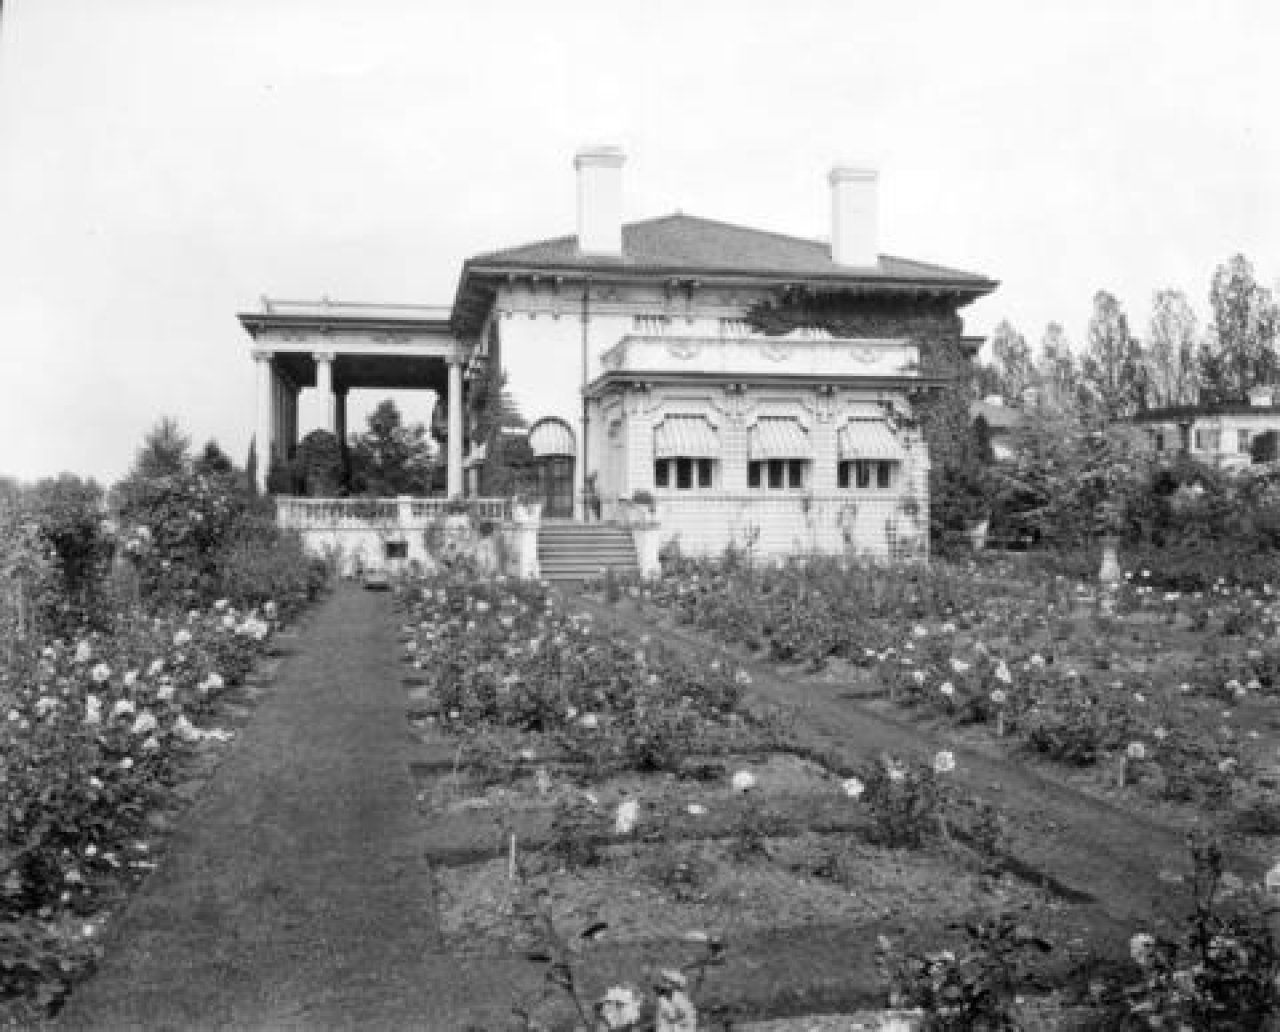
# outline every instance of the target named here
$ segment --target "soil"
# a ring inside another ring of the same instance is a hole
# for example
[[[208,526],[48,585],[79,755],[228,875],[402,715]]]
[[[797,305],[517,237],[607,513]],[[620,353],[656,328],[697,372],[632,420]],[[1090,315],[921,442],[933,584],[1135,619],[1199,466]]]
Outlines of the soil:
[[[585,782],[579,769],[551,764],[535,766],[507,785],[479,786],[463,772],[460,778],[437,776],[434,771],[415,771],[418,786],[417,799],[423,813],[456,813],[482,809],[549,810],[564,802],[582,798],[585,790],[604,809],[614,808],[625,798],[637,798],[646,809],[677,813],[692,804],[711,808],[743,794],[732,789],[731,775],[746,770],[757,780],[751,792],[753,797],[771,797],[790,794],[823,794],[843,798],[839,778],[812,760],[790,754],[754,755],[746,756],[713,756],[688,766],[692,775],[624,773],[601,782]]]
[[[1012,877],[989,878],[942,853],[881,849],[849,837],[808,835],[765,841],[765,854],[743,857],[735,853],[735,843],[692,840],[673,847],[633,845],[607,848],[599,864],[570,870],[558,869],[512,881],[507,859],[437,872],[437,899],[442,929],[451,949],[461,952],[489,952],[496,949],[528,950],[542,942],[537,929],[515,916],[521,895],[544,887],[549,893],[558,927],[573,931],[603,920],[608,926],[600,942],[643,942],[679,939],[692,930],[705,932],[731,943],[748,933],[777,927],[798,928],[811,925],[874,925],[901,937],[918,937],[987,910],[1025,908],[1049,925],[1067,904]],[[828,878],[813,873],[826,867]]]

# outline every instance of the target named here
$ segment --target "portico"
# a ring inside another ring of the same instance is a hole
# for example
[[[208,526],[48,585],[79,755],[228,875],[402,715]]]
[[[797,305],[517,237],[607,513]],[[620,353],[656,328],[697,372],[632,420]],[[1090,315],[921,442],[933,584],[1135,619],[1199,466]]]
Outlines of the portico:
[[[257,443],[259,488],[264,489],[271,463],[288,463],[299,443],[298,401],[302,389],[315,389],[321,398],[321,428],[345,443],[347,432],[347,397],[352,389],[432,391],[447,411],[446,460],[448,495],[452,497],[463,494],[464,420],[464,382],[475,348],[453,334],[449,308],[436,306],[286,301],[263,298],[261,311],[239,314],[239,321],[252,338],[256,373],[255,439]]]

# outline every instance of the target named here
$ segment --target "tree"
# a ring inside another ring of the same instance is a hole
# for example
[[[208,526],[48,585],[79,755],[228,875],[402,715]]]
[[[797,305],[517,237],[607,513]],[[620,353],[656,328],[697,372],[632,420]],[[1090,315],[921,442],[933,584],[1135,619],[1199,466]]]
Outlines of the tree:
[[[1251,263],[1242,254],[1237,254],[1215,270],[1210,291],[1217,355],[1222,370],[1214,370],[1220,382],[1216,385],[1225,400],[1242,399],[1251,387],[1274,382],[1280,369],[1275,349],[1275,342],[1280,319],[1272,292],[1257,283]]]
[[[1143,460],[1133,429],[1121,423],[1091,430],[1080,412],[1042,404],[1030,407],[1014,433],[1013,463],[1002,467],[997,510],[1003,521],[1019,532],[1030,532],[1060,548],[1084,546],[1100,535],[1118,534],[1125,529]]]
[[[246,458],[245,475],[248,488],[251,494],[257,494],[258,490],[259,463],[255,437],[251,437]]]
[[[1051,322],[1047,325],[1041,341],[1036,363],[1036,377],[1042,406],[1059,411],[1075,411],[1078,405],[1080,390],[1080,377],[1075,357],[1063,327],[1058,322]]]
[[[334,497],[340,492],[343,476],[342,450],[336,436],[327,430],[317,429],[307,434],[299,444],[296,459],[296,467],[306,495],[313,497]]]
[[[505,431],[525,429],[527,424],[507,386],[506,373],[499,367],[493,366],[486,380],[479,385],[471,400],[474,415],[472,439],[484,447],[485,460],[481,468],[480,489],[484,495],[511,495],[527,491],[532,477],[533,458],[525,438],[510,434]]]
[[[400,411],[393,401],[388,399],[381,402],[368,417],[368,431],[354,437],[350,449],[352,487],[356,493],[382,497],[429,493],[434,462],[434,453],[425,427],[421,424],[404,425]]]
[[[1019,405],[1023,403],[1026,390],[1034,385],[1035,373],[1031,352],[1024,336],[1016,330],[1008,320],[1002,320],[995,329],[992,340],[993,365],[999,382],[999,392],[1009,405]]]
[[[205,445],[201,452],[194,461],[193,466],[194,472],[207,475],[216,474],[225,474],[234,472],[234,464],[221,448],[215,440],[210,440]]]
[[[57,477],[39,481],[28,492],[27,509],[41,538],[56,559],[56,567],[61,583],[60,599],[46,605],[45,619],[64,632],[82,623],[101,623],[110,617],[101,597],[104,574],[111,555],[112,547],[106,516],[103,490],[95,481],[83,479],[73,474],[63,473]]]
[[[143,443],[136,455],[134,465],[129,475],[148,479],[176,475],[187,470],[190,462],[190,437],[181,431],[176,420],[166,415],[145,435]]]
[[[1117,299],[1107,291],[1098,291],[1095,295],[1088,332],[1089,338],[1087,354],[1082,365],[1082,378],[1090,396],[1090,408],[1094,417],[1102,422],[1111,422],[1128,417],[1146,406],[1147,376],[1140,342],[1130,333],[1127,318]]]
[[[1190,405],[1196,402],[1198,394],[1197,355],[1197,319],[1184,292],[1176,289],[1161,289],[1154,294],[1147,349],[1151,405],[1156,407]]]

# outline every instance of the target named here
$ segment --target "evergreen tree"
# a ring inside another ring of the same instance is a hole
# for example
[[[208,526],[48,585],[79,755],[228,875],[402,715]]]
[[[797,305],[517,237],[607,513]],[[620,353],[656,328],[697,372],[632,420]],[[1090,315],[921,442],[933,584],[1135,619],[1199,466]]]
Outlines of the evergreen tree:
[[[201,452],[194,461],[193,466],[194,472],[205,475],[234,473],[234,465],[215,440],[210,440],[205,445]]]
[[[134,465],[128,477],[147,479],[154,479],[167,476],[176,476],[186,471],[190,463],[190,437],[181,431],[176,420],[166,415],[145,435],[143,443],[136,455]]]

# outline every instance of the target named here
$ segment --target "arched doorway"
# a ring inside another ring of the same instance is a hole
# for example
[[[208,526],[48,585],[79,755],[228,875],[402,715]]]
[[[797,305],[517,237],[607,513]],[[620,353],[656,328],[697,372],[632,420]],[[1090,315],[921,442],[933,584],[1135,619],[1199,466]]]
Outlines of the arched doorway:
[[[574,514],[574,478],[576,455],[576,444],[573,431],[565,421],[551,416],[535,422],[528,431],[528,442],[534,457],[539,497],[543,505],[543,515],[547,518],[572,518]]]

